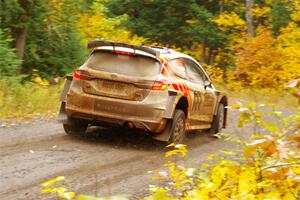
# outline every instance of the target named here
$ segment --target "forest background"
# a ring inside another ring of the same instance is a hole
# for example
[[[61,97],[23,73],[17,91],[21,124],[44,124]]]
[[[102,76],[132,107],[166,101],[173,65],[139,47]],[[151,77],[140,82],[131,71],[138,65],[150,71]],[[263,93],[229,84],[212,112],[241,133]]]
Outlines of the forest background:
[[[225,90],[229,93],[230,100],[246,98],[246,102],[259,100],[268,102],[281,101],[283,106],[287,107],[297,105],[297,98],[290,98],[285,89],[287,82],[300,77],[300,0],[143,0],[0,0],[0,127],[6,126],[6,119],[29,118],[39,115],[56,115],[59,104],[59,97],[64,81],[64,76],[80,66],[90,53],[86,48],[87,41],[97,39],[110,40],[142,45],[154,45],[170,47],[193,56],[202,64],[218,88]],[[255,109],[265,106],[262,104],[250,103],[247,107],[240,105],[232,105],[231,108],[239,110],[240,116],[237,120],[240,127],[253,123],[255,131],[250,142],[240,141],[244,146],[236,158],[218,160],[217,164],[202,166],[205,173],[188,175],[189,170],[168,161],[166,179],[173,186],[165,188],[161,186],[152,187],[151,199],[199,199],[199,196],[208,199],[299,199],[299,158],[298,154],[300,145],[299,126],[299,106],[297,116],[282,118],[281,113],[273,109],[270,113],[280,120],[273,123],[264,121],[263,115]],[[75,192],[65,193],[65,188],[46,188],[44,192],[61,195],[62,199],[73,199]],[[166,158],[175,153],[185,157],[186,151],[185,146],[181,145],[178,149],[168,152]],[[59,177],[41,184],[46,187],[63,178]],[[225,155],[232,156],[236,153],[223,151]]]
[[[224,90],[230,91],[239,95],[251,90],[252,94],[267,94],[260,97],[269,96],[274,99],[275,92],[279,100],[282,92],[287,82],[300,77],[300,0],[200,0],[95,0],[1,0],[0,5],[0,118],[30,117],[41,114],[50,113],[56,113],[58,106],[58,98],[63,84],[64,76],[80,66],[87,57],[89,53],[86,47],[87,42],[96,39],[110,40],[131,43],[139,45],[154,45],[170,47],[195,57],[204,67],[211,76],[214,83]],[[289,100],[285,99],[284,103],[289,104]]]

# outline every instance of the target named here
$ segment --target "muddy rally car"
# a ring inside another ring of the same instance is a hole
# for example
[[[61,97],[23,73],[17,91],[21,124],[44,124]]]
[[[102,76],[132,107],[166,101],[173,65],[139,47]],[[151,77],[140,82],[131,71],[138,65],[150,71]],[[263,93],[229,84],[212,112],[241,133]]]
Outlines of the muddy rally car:
[[[209,77],[197,61],[191,57],[168,48],[139,46],[122,43],[96,40],[89,43],[87,47],[93,51],[90,56],[83,65],[74,71],[73,76],[68,76],[61,97],[61,106],[58,120],[63,123],[64,130],[68,134],[81,134],[85,132],[89,124],[103,126],[119,126],[132,129],[139,129],[151,134],[155,140],[178,143],[184,139],[186,131],[204,129],[208,130],[212,133],[216,133],[226,125],[227,111],[226,107],[228,103],[227,97],[221,92],[216,90]]]

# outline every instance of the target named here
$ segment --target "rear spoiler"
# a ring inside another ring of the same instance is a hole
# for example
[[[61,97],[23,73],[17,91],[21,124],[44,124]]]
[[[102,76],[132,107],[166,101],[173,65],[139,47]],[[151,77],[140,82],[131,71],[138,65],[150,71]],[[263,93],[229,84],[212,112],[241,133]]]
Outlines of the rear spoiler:
[[[118,42],[114,42],[99,40],[95,40],[90,42],[89,42],[87,46],[88,49],[104,46],[112,46],[114,50],[116,46],[117,47],[121,47],[130,48],[134,50],[134,54],[136,50],[138,50],[143,51],[152,55],[158,58],[160,57],[160,52],[156,51],[153,49],[149,47],[143,46],[132,45],[130,44]]]

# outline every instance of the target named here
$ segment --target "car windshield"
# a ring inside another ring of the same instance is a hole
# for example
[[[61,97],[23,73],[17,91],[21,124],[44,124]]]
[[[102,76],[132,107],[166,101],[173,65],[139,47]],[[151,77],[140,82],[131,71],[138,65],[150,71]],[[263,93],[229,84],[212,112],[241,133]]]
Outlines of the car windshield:
[[[157,61],[155,59],[139,55],[127,55],[119,54],[111,52],[103,51],[94,51],[86,63],[87,67],[97,70],[107,72],[115,73],[132,76],[139,77],[152,77],[157,75],[160,71],[160,63]]]

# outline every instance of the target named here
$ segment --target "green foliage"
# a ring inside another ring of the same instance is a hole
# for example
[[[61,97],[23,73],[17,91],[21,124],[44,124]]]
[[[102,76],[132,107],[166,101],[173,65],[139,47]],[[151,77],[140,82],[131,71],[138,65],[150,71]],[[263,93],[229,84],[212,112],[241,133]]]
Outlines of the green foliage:
[[[271,19],[272,23],[272,27],[274,35],[278,35],[282,27],[286,27],[291,20],[290,17],[290,13],[286,5],[283,0],[273,0],[272,2]]]
[[[87,53],[84,46],[80,43],[81,39],[75,28],[76,21],[78,20],[77,12],[79,12],[81,8],[77,6],[77,1],[66,0],[57,2],[53,0],[48,2],[45,13],[43,13],[42,20],[38,23],[32,24],[32,32],[28,32],[30,37],[26,49],[25,59],[24,68],[27,72],[30,72],[34,69],[38,69],[42,77],[50,79],[59,76],[63,76],[75,68],[79,67]]]
[[[11,41],[11,39],[6,37],[4,32],[0,29],[0,73],[0,79],[2,79],[5,77],[12,76],[16,76],[14,75],[18,74],[20,63],[21,65],[21,59],[20,61],[17,57],[14,49],[10,48],[9,44]]]
[[[110,18],[105,14],[106,8],[103,4],[103,0],[95,0],[86,12],[80,14],[79,20],[76,27],[78,31],[83,38],[83,42],[86,43],[92,40],[98,39],[116,41],[140,45],[146,42],[146,38],[143,38],[133,34],[125,28],[121,27],[121,23],[128,18],[124,15],[114,18]]]
[[[41,77],[50,80],[56,77],[61,77],[80,65],[88,53],[83,45],[88,41],[98,38],[137,44],[162,45],[174,48],[189,54],[200,60],[204,63],[228,71],[228,69],[235,70],[237,61],[237,68],[239,68],[239,53],[235,48],[248,40],[246,35],[245,8],[244,2],[234,0],[228,1],[220,1],[214,0],[208,1],[190,0],[186,1],[172,0],[128,0],[124,1],[120,0],[34,0],[23,1],[13,0],[1,0],[0,5],[0,28],[5,31],[5,46],[16,48],[17,53],[22,60],[20,71],[27,76],[27,80],[31,79],[33,69],[37,69]],[[288,1],[284,0],[264,1],[258,0],[252,10],[254,23],[258,32],[262,26],[263,30],[272,29],[274,40],[282,35],[283,30],[299,29],[299,1]],[[297,31],[293,31],[292,46],[288,48],[282,45],[283,50],[282,55],[294,56],[294,52],[297,48]],[[288,58],[290,63],[278,65],[291,74],[290,66],[298,66],[297,59]],[[271,68],[279,61],[282,56],[272,56]],[[10,71],[15,71],[14,66],[4,68]],[[289,75],[282,81],[289,81],[293,76]],[[251,58],[255,64],[256,59]],[[23,50],[22,44],[26,45]],[[226,73],[224,78],[228,79]]]
[[[46,1],[42,0],[31,0],[26,2],[13,0],[14,1],[9,1],[5,0],[0,2],[0,8],[5,12],[1,12],[0,17],[0,27],[4,28],[12,36],[13,40],[10,45],[16,43],[22,31],[27,32],[24,34],[25,46],[25,52],[22,67],[22,72],[31,75],[32,69],[39,69],[41,76],[48,79],[59,76],[63,76],[68,72],[77,67],[81,64],[86,54],[85,49],[81,43],[81,39],[75,28],[75,25],[78,19],[77,13],[83,9],[80,2],[76,0],[65,0],[61,1],[51,0]]]
[[[51,80],[55,77],[62,77],[66,74],[71,72],[74,69],[79,67],[82,63],[87,54],[84,46],[80,43],[81,39],[74,29],[73,30],[70,24],[70,27],[58,27],[53,29],[48,32],[40,31],[42,32],[35,32],[33,37],[33,41],[29,41],[27,46],[26,51],[31,53],[25,54],[24,60],[25,58],[24,68],[26,69],[26,73],[31,73],[32,69],[37,69],[40,71],[40,75],[43,77]],[[45,37],[43,40],[39,39],[41,37]]]
[[[14,37],[18,32],[21,28],[24,28],[28,26],[28,24],[33,24],[37,22],[38,22],[40,14],[45,11],[45,1],[39,0],[18,1],[19,0],[2,0],[0,3],[0,11],[1,9],[0,16],[0,27],[4,29],[9,29],[9,33]]]
[[[116,0],[112,0],[107,2],[106,6],[108,7],[110,14],[114,16],[127,15],[128,19],[125,23],[126,26],[135,33],[146,38],[148,38],[153,42],[157,42],[164,45],[190,48],[193,43],[201,43],[206,42],[207,44],[216,48],[222,45],[226,40],[226,36],[220,30],[219,31],[209,19],[215,16],[207,10],[202,8],[195,0],[181,1],[168,0],[160,1],[156,0],[152,1],[140,1],[132,0],[126,1]]]

